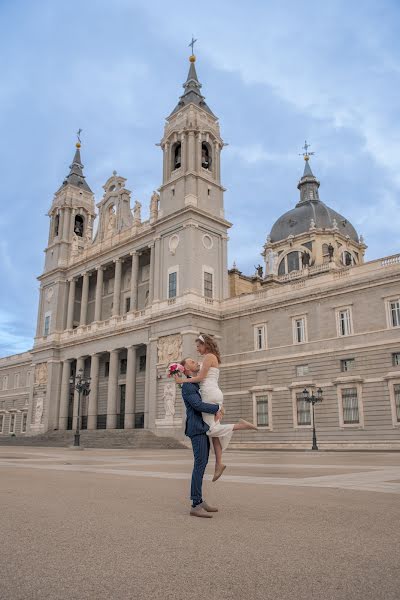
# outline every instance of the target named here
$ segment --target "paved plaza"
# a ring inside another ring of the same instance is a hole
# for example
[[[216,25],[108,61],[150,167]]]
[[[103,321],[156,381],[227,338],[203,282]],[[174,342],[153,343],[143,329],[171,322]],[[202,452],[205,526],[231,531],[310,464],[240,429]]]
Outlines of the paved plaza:
[[[400,454],[390,453],[226,452],[227,471],[220,481],[211,484],[212,456],[208,467],[204,497],[221,510],[211,519],[197,519],[189,516],[188,488],[192,462],[191,451],[86,450],[82,452],[69,449],[0,447],[0,600],[139,600],[143,599],[278,600],[400,600],[399,552]]]

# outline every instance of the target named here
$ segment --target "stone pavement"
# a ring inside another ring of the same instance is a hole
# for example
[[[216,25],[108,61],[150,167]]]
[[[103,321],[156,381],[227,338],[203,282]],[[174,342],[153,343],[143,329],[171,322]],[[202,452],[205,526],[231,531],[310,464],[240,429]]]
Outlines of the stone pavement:
[[[400,600],[399,552],[400,454],[390,453],[226,452],[227,471],[220,481],[211,484],[212,455],[205,484],[205,498],[221,510],[212,519],[204,520],[188,516],[188,490],[192,459],[187,450],[86,450],[82,452],[58,448],[32,448],[0,447],[0,600],[131,600],[151,599],[264,600]]]

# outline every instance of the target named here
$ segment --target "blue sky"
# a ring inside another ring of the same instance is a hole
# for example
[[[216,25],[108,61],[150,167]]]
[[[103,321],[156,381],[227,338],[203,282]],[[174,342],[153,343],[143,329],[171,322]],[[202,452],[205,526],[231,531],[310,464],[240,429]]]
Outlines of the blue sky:
[[[262,245],[275,220],[297,202],[296,186],[304,165],[298,155],[306,138],[316,153],[311,166],[321,182],[320,198],[346,217],[367,240],[367,260],[400,252],[400,41],[400,2],[393,0],[351,2],[339,0],[320,1],[219,0],[214,3],[119,0],[108,1],[0,0],[2,35],[0,39],[1,73],[0,98],[2,204],[0,215],[0,356],[32,348],[38,300],[37,275],[41,273],[48,232],[48,211],[53,195],[67,173],[73,155],[76,129],[83,128],[82,155],[86,176],[99,201],[104,183],[115,169],[126,178],[133,197],[147,206],[152,191],[161,183],[162,161],[160,149],[155,145],[162,136],[164,120],[176,103],[188,70],[189,43],[192,33],[198,38],[196,67],[209,106],[220,119],[222,136],[229,145],[223,150],[222,170],[227,218],[234,222],[229,241],[229,265],[235,260],[240,270],[249,274],[260,259]]]

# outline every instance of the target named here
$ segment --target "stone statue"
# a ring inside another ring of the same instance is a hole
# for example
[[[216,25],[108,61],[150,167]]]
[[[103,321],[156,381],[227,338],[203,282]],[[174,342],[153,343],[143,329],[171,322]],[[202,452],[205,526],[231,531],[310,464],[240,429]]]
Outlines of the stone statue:
[[[303,251],[301,255],[301,259],[303,268],[309,267],[310,263],[310,256],[308,252]]]
[[[116,228],[116,219],[115,208],[113,204],[109,206],[108,213],[107,226],[106,233],[106,237],[110,237],[115,232]]]
[[[47,382],[47,363],[40,363],[35,366],[35,384],[39,385],[48,383]]]
[[[175,411],[176,389],[176,384],[173,382],[169,382],[164,385],[163,397],[165,412],[165,418],[172,417],[175,415]]]
[[[182,338],[180,334],[167,336],[158,338],[158,363],[164,364],[168,364],[172,362],[181,360],[182,356]]]
[[[134,206],[133,212],[134,216],[134,224],[136,225],[140,225],[141,223],[141,207],[142,207],[141,203],[137,200],[136,199]]]
[[[338,228],[338,224],[336,218],[334,218],[332,223],[333,229],[337,230]]]
[[[35,425],[40,425],[42,420],[43,412],[43,397],[39,397],[36,401],[34,420]]]
[[[334,252],[334,248],[332,244],[329,244],[328,247],[329,262],[333,260]]]
[[[255,266],[255,269],[258,277],[263,278],[263,266],[259,264],[258,266]]]
[[[150,206],[150,221],[152,222],[158,219],[158,211],[160,195],[155,191],[154,191],[151,197]]]
[[[312,230],[316,228],[315,220],[313,218],[312,220],[311,218],[310,223],[309,229]]]

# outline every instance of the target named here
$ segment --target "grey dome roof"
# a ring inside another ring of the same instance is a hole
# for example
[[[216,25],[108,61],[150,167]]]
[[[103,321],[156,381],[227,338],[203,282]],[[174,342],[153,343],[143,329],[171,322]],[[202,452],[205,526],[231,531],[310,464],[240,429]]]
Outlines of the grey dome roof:
[[[273,226],[270,233],[270,238],[272,243],[286,239],[290,235],[297,235],[309,231],[311,219],[314,220],[316,228],[325,228],[332,229],[334,226],[334,220],[336,220],[339,232],[343,235],[348,235],[353,240],[358,242],[358,235],[354,227],[346,218],[327,206],[320,201],[310,201],[304,202],[298,205],[293,209],[287,212],[278,219]]]
[[[303,175],[297,186],[300,192],[300,200],[294,209],[287,212],[278,219],[273,226],[270,233],[270,241],[273,243],[284,240],[290,235],[295,236],[309,231],[311,220],[313,220],[317,229],[332,229],[336,226],[341,234],[357,242],[359,237],[356,231],[350,222],[344,217],[324,204],[320,201],[318,189],[320,184],[312,172],[309,162],[310,155],[305,153],[305,166]]]

